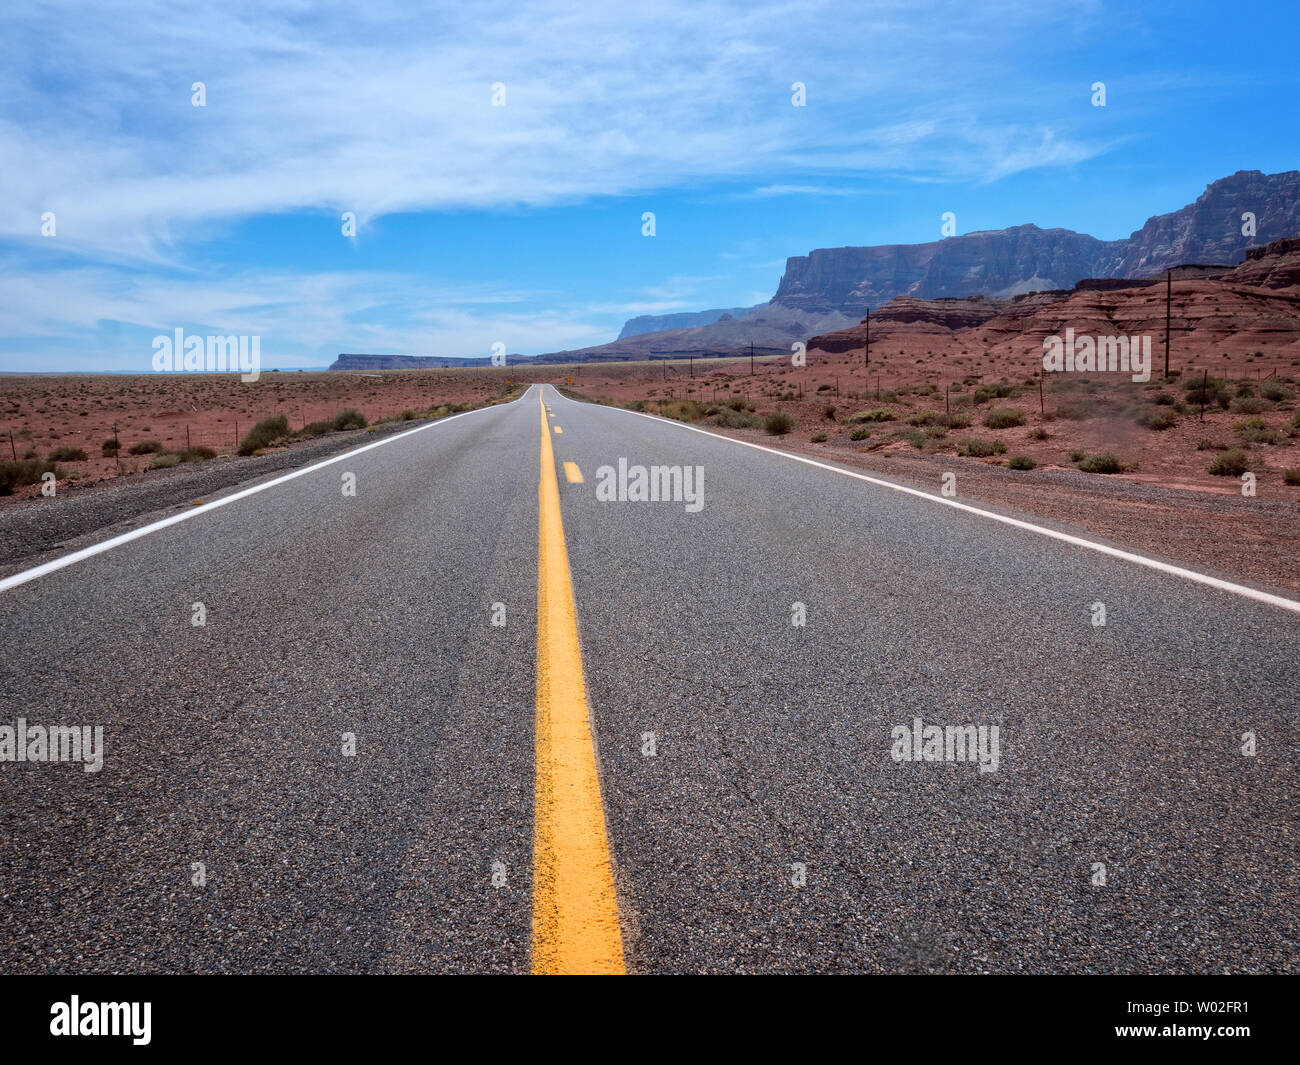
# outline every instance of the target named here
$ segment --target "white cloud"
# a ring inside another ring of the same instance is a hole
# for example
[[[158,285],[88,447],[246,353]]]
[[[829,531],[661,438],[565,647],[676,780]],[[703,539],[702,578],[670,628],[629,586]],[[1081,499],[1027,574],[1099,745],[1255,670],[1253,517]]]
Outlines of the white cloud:
[[[1003,136],[996,85],[1002,59],[1022,36],[1087,5],[1058,4],[1050,15],[1011,1],[974,10],[950,0],[893,0],[863,13],[820,2],[755,6],[728,0],[675,0],[643,6],[504,2],[437,4],[419,14],[397,2],[309,9],[296,2],[182,4],[129,0],[120,4],[20,3],[9,16],[7,58],[0,68],[0,157],[17,162],[0,173],[0,233],[34,239],[42,211],[56,211],[61,241],[114,255],[165,258],[172,242],[202,234],[213,223],[288,210],[356,211],[361,222],[396,211],[544,204],[785,170],[986,174],[978,147]],[[1027,151],[994,169],[1075,162],[1097,149],[1057,131],[1053,151]],[[989,105],[982,125],[950,105],[964,86]],[[789,87],[797,79],[809,84],[809,106],[792,108]],[[206,84],[207,107],[190,107],[190,85]],[[506,85],[506,107],[491,107],[490,88],[498,80]],[[943,25],[942,45],[930,28]]]

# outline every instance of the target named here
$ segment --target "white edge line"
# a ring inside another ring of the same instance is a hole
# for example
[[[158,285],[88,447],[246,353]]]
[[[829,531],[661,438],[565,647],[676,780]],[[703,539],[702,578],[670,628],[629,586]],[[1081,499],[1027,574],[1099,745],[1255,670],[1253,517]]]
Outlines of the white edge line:
[[[471,414],[482,413],[508,403],[461,412],[342,453],[333,457],[239,491],[232,494],[87,547],[0,580],[0,593],[165,528],[190,519],[331,465]]]
[[[1211,587],[1300,614],[1300,602],[1126,551],[963,503],[948,498],[821,462],[807,457],[716,433],[674,420],[623,408],[592,403],[605,409],[646,418],[802,463],[987,518],[1008,525]],[[577,402],[561,395],[556,389],[558,395],[567,402]]]

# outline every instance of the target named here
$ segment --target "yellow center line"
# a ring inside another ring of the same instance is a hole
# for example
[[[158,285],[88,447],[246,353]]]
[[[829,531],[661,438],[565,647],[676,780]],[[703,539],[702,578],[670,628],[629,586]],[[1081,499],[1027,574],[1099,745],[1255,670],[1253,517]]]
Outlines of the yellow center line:
[[[537,974],[621,974],[625,973],[620,926],[582,667],[553,450],[542,403],[540,471],[536,728],[536,788],[532,954],[532,971]]]
[[[571,483],[583,483],[584,479],[578,466],[573,461],[564,461],[564,468],[567,480]]]
[[[558,424],[553,427],[555,434],[562,434],[563,430]]]

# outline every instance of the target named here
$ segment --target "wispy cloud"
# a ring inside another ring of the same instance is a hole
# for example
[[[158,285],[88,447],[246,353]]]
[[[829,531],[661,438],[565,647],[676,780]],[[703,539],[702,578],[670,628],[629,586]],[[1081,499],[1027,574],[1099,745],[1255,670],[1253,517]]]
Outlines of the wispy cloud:
[[[330,4],[310,13],[297,3],[191,4],[134,1],[117,5],[21,4],[9,15],[7,61],[0,65],[0,157],[21,162],[0,175],[0,233],[34,239],[42,211],[56,211],[61,240],[127,255],[156,256],[179,239],[203,235],[205,226],[263,213],[307,209],[356,212],[361,224],[390,212],[546,204],[789,168],[867,171],[895,167],[906,152],[915,171],[984,172],[977,146],[1000,135],[996,116],[975,128],[943,107],[923,118],[905,112],[926,80],[958,92],[962,79],[983,91],[1008,38],[1062,15],[1029,15],[1027,5],[1006,3],[975,18],[963,5],[938,0],[884,3],[854,17],[855,44],[843,39],[841,6],[825,3],[765,5],[671,0],[637,9],[607,5],[485,3],[439,4],[417,13],[409,5],[375,0],[365,10]],[[1054,152],[1024,152],[1014,165],[1060,165],[1096,150],[1059,130]],[[924,28],[936,20],[974,45],[959,65],[927,44]],[[898,119],[853,127],[865,106]],[[808,107],[792,107],[790,85],[807,82]],[[206,107],[191,107],[191,84],[206,85]],[[492,107],[491,86],[504,83],[506,106]]]

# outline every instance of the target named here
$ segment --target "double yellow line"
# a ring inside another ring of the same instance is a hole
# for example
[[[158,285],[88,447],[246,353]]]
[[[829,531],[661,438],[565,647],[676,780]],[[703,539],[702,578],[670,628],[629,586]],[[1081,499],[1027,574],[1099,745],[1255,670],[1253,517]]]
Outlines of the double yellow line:
[[[560,507],[554,455],[544,399],[541,406],[536,725],[536,806],[535,810],[532,969],[537,974],[620,974],[625,973],[620,926],[577,632],[576,617]]]

